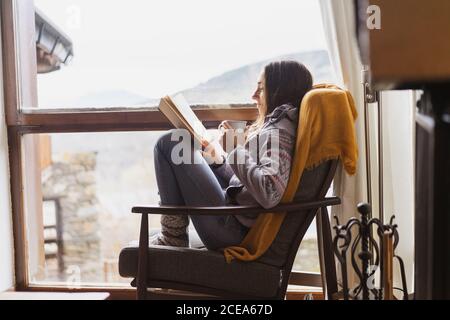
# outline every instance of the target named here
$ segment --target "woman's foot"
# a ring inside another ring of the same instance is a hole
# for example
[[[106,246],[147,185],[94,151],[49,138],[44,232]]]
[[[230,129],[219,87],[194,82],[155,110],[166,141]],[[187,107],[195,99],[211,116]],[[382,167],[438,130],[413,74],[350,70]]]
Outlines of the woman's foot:
[[[159,245],[179,247],[189,247],[189,237],[188,232],[189,218],[186,216],[171,216],[161,215],[161,232],[151,237],[149,241],[150,245]]]
[[[188,238],[184,239],[179,238],[175,237],[167,237],[160,233],[153,235],[149,240],[150,245],[173,246],[171,247],[189,247],[189,242]]]

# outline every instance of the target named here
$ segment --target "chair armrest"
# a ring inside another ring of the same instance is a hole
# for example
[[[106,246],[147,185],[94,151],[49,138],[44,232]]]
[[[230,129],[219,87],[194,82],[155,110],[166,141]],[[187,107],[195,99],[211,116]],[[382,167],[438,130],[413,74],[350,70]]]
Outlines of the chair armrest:
[[[153,214],[174,215],[231,215],[254,214],[281,212],[294,212],[302,210],[317,209],[328,206],[339,205],[341,202],[340,198],[336,197],[329,197],[321,200],[306,202],[295,202],[287,204],[281,204],[269,210],[259,206],[235,206],[213,207],[199,207],[177,206],[140,206],[132,208],[132,213],[147,215]]]

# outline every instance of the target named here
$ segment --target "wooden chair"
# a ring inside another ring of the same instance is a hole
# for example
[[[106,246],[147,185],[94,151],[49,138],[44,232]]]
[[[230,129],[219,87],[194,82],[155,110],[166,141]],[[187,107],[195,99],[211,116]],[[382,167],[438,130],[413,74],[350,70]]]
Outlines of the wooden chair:
[[[131,212],[142,215],[139,246],[131,246],[122,250],[119,260],[119,271],[121,276],[133,278],[132,286],[137,287],[137,299],[156,299],[164,297],[157,294],[156,288],[171,289],[198,294],[200,298],[223,299],[284,299],[291,275],[292,267],[301,241],[316,216],[321,274],[295,274],[295,284],[310,286],[322,285],[325,297],[330,299],[338,292],[330,222],[326,207],[341,204],[338,197],[325,198],[334,177],[338,161],[328,161],[313,169],[305,171],[301,179],[299,193],[294,202],[287,204],[281,204],[275,208],[267,210],[261,207],[249,206],[210,207],[180,207],[168,206],[134,207]],[[252,262],[233,261],[228,265],[222,253],[204,249],[149,246],[149,234],[148,215],[153,214],[176,215],[236,215],[273,212],[288,212],[275,240],[267,252],[257,260]]]

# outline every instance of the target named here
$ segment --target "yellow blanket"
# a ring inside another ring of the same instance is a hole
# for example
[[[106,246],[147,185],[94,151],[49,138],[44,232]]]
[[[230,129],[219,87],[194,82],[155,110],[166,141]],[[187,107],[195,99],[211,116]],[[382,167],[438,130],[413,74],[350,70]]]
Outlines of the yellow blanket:
[[[356,173],[358,153],[354,123],[357,118],[357,114],[353,98],[349,92],[332,85],[318,85],[305,96],[302,102],[297,135],[295,152],[289,182],[281,202],[288,203],[293,201],[298,188],[304,170],[312,168],[327,160],[340,159],[346,171],[351,175]],[[244,261],[254,261],[264,254],[273,242],[285,218],[285,213],[270,213],[260,215],[242,243],[238,246],[229,247],[224,249],[224,255],[229,264],[234,258]]]

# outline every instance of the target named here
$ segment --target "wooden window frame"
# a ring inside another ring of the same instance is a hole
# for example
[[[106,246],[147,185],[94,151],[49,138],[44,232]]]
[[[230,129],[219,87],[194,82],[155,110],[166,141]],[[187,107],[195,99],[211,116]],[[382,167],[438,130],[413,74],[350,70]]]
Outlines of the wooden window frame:
[[[9,150],[14,243],[15,279],[15,290],[20,291],[86,292],[109,292],[113,298],[135,298],[134,290],[130,288],[100,287],[86,285],[79,289],[68,288],[55,285],[34,285],[30,282],[28,268],[28,253],[24,193],[24,159],[22,137],[27,134],[109,132],[156,131],[172,129],[172,125],[157,108],[118,108],[64,109],[37,109],[37,77],[36,57],[34,37],[34,8],[33,1],[1,0],[1,24],[4,98]],[[233,105],[203,105],[193,106],[194,111],[207,128],[216,128],[223,119],[254,121],[258,114],[255,104],[235,104]],[[298,274],[293,271],[292,285],[300,280],[294,275]],[[287,296],[292,295],[296,296],[296,292],[290,292]],[[321,294],[320,289],[314,290]],[[27,87],[26,91],[21,89]]]

